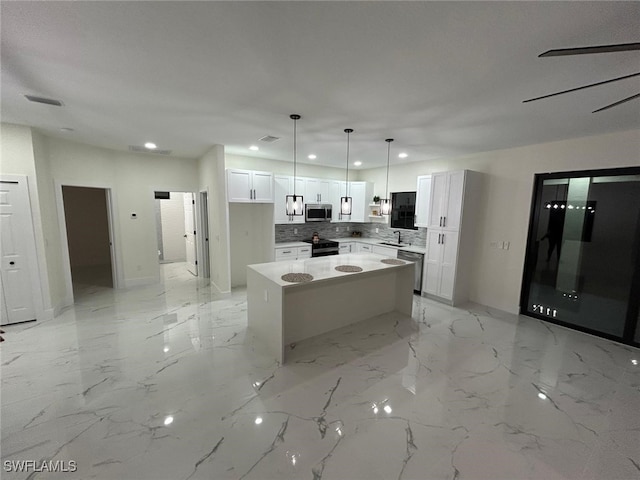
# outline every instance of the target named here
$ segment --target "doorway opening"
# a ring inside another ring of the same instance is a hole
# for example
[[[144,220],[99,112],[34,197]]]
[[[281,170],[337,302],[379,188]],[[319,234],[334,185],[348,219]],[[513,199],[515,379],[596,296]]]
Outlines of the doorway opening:
[[[113,248],[109,217],[109,190],[101,188],[62,185],[62,193],[65,223],[72,285],[74,290],[88,286],[114,287]]]
[[[198,269],[196,235],[195,197],[192,192],[165,192],[155,191],[156,230],[158,247],[158,259],[160,264],[171,263],[184,263],[187,270],[194,276],[198,276]]]

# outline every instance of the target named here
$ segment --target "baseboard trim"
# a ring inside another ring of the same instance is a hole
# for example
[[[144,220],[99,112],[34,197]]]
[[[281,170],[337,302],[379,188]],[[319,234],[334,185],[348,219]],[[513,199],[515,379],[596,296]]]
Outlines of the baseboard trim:
[[[148,276],[150,277],[124,278],[124,284],[125,288],[137,287],[140,286],[149,285],[153,284],[158,283],[159,279],[155,276]]]

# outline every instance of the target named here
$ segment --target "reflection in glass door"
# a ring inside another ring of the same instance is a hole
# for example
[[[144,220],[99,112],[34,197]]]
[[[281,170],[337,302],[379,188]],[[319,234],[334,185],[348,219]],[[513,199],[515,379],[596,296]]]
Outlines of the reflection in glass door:
[[[621,169],[537,175],[529,234],[521,303],[522,313],[628,343],[637,343],[640,336],[638,309],[639,298],[640,200],[640,168]]]

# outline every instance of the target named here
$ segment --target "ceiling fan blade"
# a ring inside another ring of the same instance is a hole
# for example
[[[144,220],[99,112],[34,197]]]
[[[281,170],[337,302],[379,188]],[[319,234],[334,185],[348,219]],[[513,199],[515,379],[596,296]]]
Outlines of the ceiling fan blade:
[[[550,50],[539,55],[539,57],[545,57],[562,56],[586,54],[605,53],[639,50],[640,50],[640,43],[625,43],[627,44],[606,45],[598,46],[582,47]]]
[[[640,72],[628,75],[619,77],[604,81],[590,84],[566,90],[534,98],[528,99],[523,101],[523,103],[526,103],[538,100],[555,96],[580,90],[597,86],[638,76],[640,76]]]
[[[594,111],[591,113],[595,113],[603,111],[632,100],[640,97],[640,93],[636,94],[621,100],[614,103],[601,108]]]

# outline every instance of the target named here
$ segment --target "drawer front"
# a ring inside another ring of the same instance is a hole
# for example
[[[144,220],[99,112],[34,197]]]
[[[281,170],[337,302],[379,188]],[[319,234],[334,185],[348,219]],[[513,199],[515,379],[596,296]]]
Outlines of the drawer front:
[[[359,245],[358,243],[358,251],[361,252],[366,252],[371,253],[372,251],[372,246],[368,244],[364,244],[360,243]]]
[[[346,254],[351,253],[352,247],[352,243],[340,243],[339,246],[339,254]]]
[[[275,261],[292,260],[296,260],[298,252],[296,247],[291,247],[289,248],[275,248]]]
[[[300,259],[307,258],[311,258],[312,254],[312,249],[309,245],[309,247],[304,246],[306,247],[298,247],[297,250],[297,258]]]

